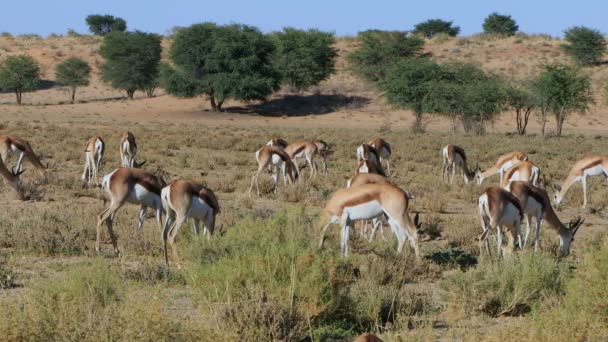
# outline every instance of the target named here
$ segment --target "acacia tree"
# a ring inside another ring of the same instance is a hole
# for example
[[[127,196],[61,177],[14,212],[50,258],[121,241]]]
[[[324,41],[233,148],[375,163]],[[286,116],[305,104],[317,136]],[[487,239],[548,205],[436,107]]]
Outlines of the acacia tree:
[[[281,77],[272,64],[272,59],[275,48],[273,43],[255,27],[237,24],[221,26],[211,23],[204,23],[177,30],[170,52],[171,59],[173,65],[165,65],[162,69],[162,82],[165,89],[168,93],[180,97],[191,97],[203,95],[208,95],[213,110],[221,111],[222,105],[226,99],[234,99],[246,101],[253,100],[263,100],[279,88]]]
[[[77,87],[89,85],[90,75],[91,68],[87,62],[77,57],[71,57],[63,62],[58,64],[55,71],[56,79],[58,83],[69,88],[70,92],[71,103],[74,103]]]
[[[605,38],[600,31],[580,26],[570,28],[565,31],[564,38],[568,44],[564,44],[560,47],[580,65],[584,66],[597,65],[606,52],[607,46]]]
[[[414,28],[413,33],[422,35],[427,38],[431,38],[439,33],[444,33],[452,37],[454,37],[458,35],[460,31],[460,26],[453,26],[453,21],[445,21],[441,19],[430,19],[426,21],[418,24]]]
[[[487,80],[475,81],[465,85],[463,92],[463,96],[462,100],[465,108],[463,120],[464,127],[467,132],[474,128],[475,134],[484,134],[486,129],[486,123],[493,121],[497,115],[501,113],[504,107],[505,99],[505,95],[503,90],[503,86],[499,80],[494,78],[488,78]]]
[[[110,15],[88,15],[85,20],[89,28],[90,32],[96,35],[105,35],[111,32],[122,32],[126,31],[127,26],[125,20],[121,18]]]
[[[161,56],[161,36],[137,31],[135,32],[113,32],[105,36],[104,40],[100,49],[100,54],[104,57],[106,61],[101,68],[102,79],[110,84],[117,89],[125,90],[129,99],[133,99],[134,94],[136,90],[144,90],[148,89],[157,82],[158,75]]]
[[[337,50],[332,46],[336,43],[333,33],[322,32],[314,29],[306,31],[292,28],[285,28],[283,31],[274,33],[270,35],[276,47],[274,62],[275,68],[280,72],[283,82],[291,86],[300,91],[317,84],[326,79],[335,71],[335,61],[337,54]]]
[[[507,36],[512,36],[517,32],[519,28],[514,19],[509,15],[504,15],[494,12],[485,18],[483,25],[483,29],[485,33],[492,34],[497,34]]]
[[[534,109],[538,107],[538,100],[529,88],[524,85],[512,86],[514,85],[510,85],[505,88],[506,106],[515,112],[517,129],[518,135],[525,135],[530,115]]]
[[[372,82],[376,82],[384,78],[387,68],[399,60],[403,58],[420,56],[424,45],[424,40],[416,36],[412,36],[406,32],[394,31],[367,30],[369,31],[360,32],[357,37],[361,46],[346,56],[353,72],[364,79]]]
[[[590,79],[588,75],[581,74],[577,68],[573,66],[557,63],[543,65],[540,74],[534,83],[534,87],[544,108],[555,116],[556,122],[556,135],[561,136],[564,123],[571,113],[585,113],[594,102],[591,86]]]
[[[22,93],[36,90],[40,83],[40,66],[30,55],[18,55],[16,56],[8,56],[0,65],[0,89],[8,91],[14,92],[16,96],[16,101],[20,106],[22,103]]]

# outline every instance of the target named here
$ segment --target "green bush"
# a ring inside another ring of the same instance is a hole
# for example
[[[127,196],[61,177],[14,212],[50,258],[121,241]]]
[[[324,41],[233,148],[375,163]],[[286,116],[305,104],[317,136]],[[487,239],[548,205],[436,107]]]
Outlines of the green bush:
[[[495,12],[486,17],[484,21],[483,26],[484,33],[491,34],[496,34],[506,36],[513,36],[517,32],[519,28],[515,21],[510,15],[502,15]]]
[[[71,103],[74,103],[76,91],[78,87],[89,85],[90,75],[91,68],[86,61],[76,57],[71,57],[61,63],[57,64],[55,73],[57,82],[62,85],[68,87],[70,90],[70,95]]]
[[[564,39],[569,44],[564,44],[560,47],[579,64],[585,66],[596,65],[601,62],[603,56],[606,52],[607,46],[606,41],[602,33],[596,30],[581,26],[568,28],[564,33]]]
[[[122,32],[126,31],[127,26],[125,20],[121,18],[110,15],[88,15],[85,20],[89,28],[90,32],[96,35],[105,35],[111,32]]]
[[[37,89],[40,83],[40,67],[37,61],[32,57],[28,55],[19,55],[15,56],[10,56],[0,63],[0,89],[13,92],[16,96],[16,100],[19,105],[22,103],[22,94],[25,92],[33,91]]]

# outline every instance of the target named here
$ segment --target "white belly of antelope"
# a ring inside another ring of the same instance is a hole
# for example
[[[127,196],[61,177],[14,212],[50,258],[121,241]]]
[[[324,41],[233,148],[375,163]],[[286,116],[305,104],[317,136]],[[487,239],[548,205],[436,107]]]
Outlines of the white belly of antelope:
[[[204,200],[197,196],[192,196],[191,202],[191,206],[190,210],[188,214],[189,216],[195,219],[199,219],[203,220],[207,217],[213,213],[213,208],[208,205]]]
[[[584,174],[588,176],[596,176],[600,175],[605,174],[605,171],[602,165],[598,165],[584,170]]]
[[[144,205],[148,207],[156,208],[160,202],[160,197],[156,194],[147,190],[146,188],[138,184],[137,183],[134,187],[133,191],[131,191],[128,198],[128,202],[135,204],[140,204]]]
[[[371,219],[382,215],[385,212],[379,202],[374,200],[372,201],[357,205],[352,207],[348,207],[344,208],[343,215],[347,215],[350,220],[356,220]]]

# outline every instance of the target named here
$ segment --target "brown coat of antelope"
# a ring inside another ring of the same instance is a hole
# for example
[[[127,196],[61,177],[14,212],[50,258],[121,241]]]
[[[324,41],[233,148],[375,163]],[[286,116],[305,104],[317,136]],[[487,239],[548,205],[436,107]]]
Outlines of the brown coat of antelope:
[[[23,170],[16,171],[14,170],[10,170],[6,167],[2,161],[1,159],[0,162],[0,173],[2,176],[8,183],[17,193],[20,199],[24,200],[19,184],[19,175],[25,171]]]
[[[21,170],[23,161],[24,158],[30,161],[31,164],[40,172],[41,176],[46,177],[48,170],[48,165],[43,165],[27,140],[12,136],[0,136],[0,153],[2,161],[6,167],[9,154],[19,155],[16,167],[17,172]]]
[[[251,183],[249,190],[250,195],[254,185],[255,184],[258,196],[260,196],[259,187],[259,177],[263,170],[268,166],[273,166],[275,172],[272,177],[274,182],[274,192],[276,193],[278,190],[279,168],[283,175],[285,186],[287,186],[287,177],[289,177],[289,182],[294,182],[298,175],[294,164],[288,154],[279,147],[265,145],[256,152],[255,156],[258,167],[256,171],[252,176]]]

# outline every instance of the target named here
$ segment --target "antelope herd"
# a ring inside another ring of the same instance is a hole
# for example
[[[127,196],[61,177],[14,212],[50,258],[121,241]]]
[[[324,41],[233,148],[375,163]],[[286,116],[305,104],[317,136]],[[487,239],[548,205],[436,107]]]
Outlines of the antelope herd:
[[[441,151],[443,159],[442,178],[452,185],[458,168],[465,184],[475,180],[479,186],[489,177],[500,174],[500,187],[492,186],[485,189],[477,201],[482,231],[479,239],[480,247],[490,253],[488,238],[491,232],[497,237],[498,255],[511,256],[517,244],[521,249],[525,248],[530,237],[532,220],[534,219],[534,251],[538,250],[541,223],[545,221],[558,235],[561,255],[569,255],[572,239],[585,220],[578,217],[566,225],[557,217],[547,192],[539,187],[540,168],[532,162],[526,154],[516,151],[501,155],[493,165],[483,172],[478,165],[471,170],[464,148],[449,143]],[[208,238],[214,233],[216,217],[220,212],[220,205],[213,191],[199,182],[179,179],[168,184],[163,178],[140,168],[144,163],[135,161],[138,152],[135,136],[130,132],[125,132],[120,140],[120,167],[102,177],[101,187],[111,203],[98,215],[95,249],[100,252],[101,226],[106,224],[116,256],[121,254],[112,226],[116,213],[127,202],[140,206],[136,231],[141,231],[148,207],[154,210],[164,248],[165,262],[169,264],[167,244],[171,246],[174,258],[179,267],[179,259],[175,244],[175,238],[181,226],[191,217],[194,221],[194,232],[199,236],[201,220],[203,224],[203,235]],[[324,209],[325,217],[323,222],[319,248],[323,246],[326,232],[331,224],[341,225],[341,253],[347,257],[349,237],[356,221],[372,220],[371,241],[377,228],[381,228],[384,219],[398,241],[397,252],[401,252],[407,239],[416,256],[420,257],[418,232],[420,225],[418,212],[412,220],[410,216],[410,201],[415,197],[391,181],[391,146],[384,139],[377,137],[355,148],[357,162],[353,178],[347,181],[347,188],[339,189],[331,196]],[[279,137],[274,137],[254,153],[258,168],[251,177],[250,196],[254,186],[259,197],[259,178],[265,170],[272,173],[274,192],[278,192],[279,180],[282,175],[284,187],[301,180],[300,167],[309,168],[308,178],[314,178],[318,172],[316,160],[322,162],[322,175],[327,176],[327,158],[334,152],[329,144],[319,139],[297,141],[291,144]],[[0,174],[17,193],[21,194],[20,175],[24,172],[23,161],[27,160],[46,178],[49,165],[43,165],[27,140],[8,135],[0,137]],[[583,186],[584,206],[587,206],[587,177],[599,175],[608,176],[608,156],[588,156],[576,162],[562,186],[555,185],[554,204],[559,205],[570,187],[579,180]],[[84,170],[82,176],[83,186],[98,184],[98,173],[104,160],[105,144],[101,137],[95,136],[86,141]],[[6,167],[10,154],[18,156],[16,166],[12,168]],[[526,231],[522,237],[521,226],[525,217]],[[506,247],[502,242],[503,232],[507,239]],[[367,222],[362,234],[367,236]],[[162,213],[166,213],[166,220],[163,225]],[[385,161],[387,172],[383,168]]]

